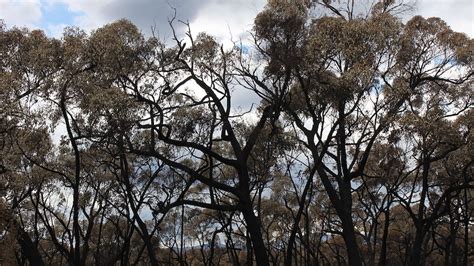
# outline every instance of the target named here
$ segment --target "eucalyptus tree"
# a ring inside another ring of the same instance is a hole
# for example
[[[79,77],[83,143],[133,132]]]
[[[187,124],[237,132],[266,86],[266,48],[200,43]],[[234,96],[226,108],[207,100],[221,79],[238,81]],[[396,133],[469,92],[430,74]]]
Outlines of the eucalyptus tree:
[[[353,5],[347,5],[346,13],[327,0],[320,4],[329,9],[328,15],[312,19],[312,12],[307,3],[300,1],[289,3],[285,1],[271,1],[265,10],[256,17],[255,28],[257,47],[267,61],[266,78],[291,82],[291,90],[287,91],[285,113],[296,129],[301,141],[313,155],[312,169],[321,181],[339,218],[350,265],[362,265],[362,260],[357,239],[358,234],[354,218],[352,192],[365,178],[367,164],[375,143],[380,141],[384,142],[390,133],[394,133],[393,126],[404,118],[415,100],[431,94],[439,95],[440,89],[450,95],[457,95],[456,99],[443,104],[461,105],[449,115],[459,115],[471,105],[469,88],[472,84],[472,40],[463,34],[452,32],[441,19],[415,17],[405,24],[395,15],[404,6],[396,1],[384,1],[373,5],[365,16],[355,15]],[[291,263],[291,246],[287,253],[287,264]],[[308,184],[313,183],[311,174],[308,178]],[[412,255],[414,264],[418,263]],[[422,193],[421,197],[425,199],[426,195]],[[449,153],[450,149],[440,157]]]
[[[262,238],[260,217],[255,215],[254,193],[255,185],[250,170],[249,161],[257,141],[263,129],[275,112],[272,108],[265,108],[259,121],[248,128],[245,132],[239,129],[241,115],[233,113],[231,96],[232,87],[237,84],[235,76],[240,73],[237,67],[238,51],[234,49],[226,50],[219,46],[213,38],[205,34],[200,34],[196,37],[189,33],[186,42],[175,36],[176,47],[166,48],[154,39],[145,40],[135,27],[127,21],[119,21],[96,31],[91,37],[91,79],[100,90],[91,91],[89,98],[96,101],[105,93],[112,104],[99,105],[94,104],[106,125],[114,136],[112,141],[121,151],[144,157],[154,158],[184,175],[185,189],[168,205],[175,207],[183,204],[222,211],[240,211],[245,220],[256,259],[258,263],[268,264],[267,252]],[[200,184],[209,187],[209,198],[201,198],[186,192],[190,187]],[[153,208],[156,214],[165,214],[169,207],[159,200]],[[124,109],[123,104],[129,105],[131,109]]]
[[[440,19],[415,17],[405,23],[397,16],[408,7],[401,1],[369,1],[366,9],[353,1],[294,1],[272,0],[256,18],[252,34],[255,45],[250,54],[237,47],[224,48],[210,34],[186,32],[185,36],[173,35],[174,44],[166,45],[153,36],[147,38],[129,21],[121,20],[105,25],[89,34],[74,28],[66,29],[61,39],[50,38],[40,31],[0,27],[0,208],[2,233],[19,244],[17,260],[80,265],[108,263],[172,263],[163,259],[170,254],[182,265],[195,260],[195,252],[188,252],[187,244],[199,243],[201,261],[207,263],[222,262],[225,255],[234,264],[344,263],[363,265],[362,254],[368,254],[366,263],[384,265],[399,246],[405,255],[404,262],[417,265],[435,260],[426,258],[436,246],[442,249],[445,263],[468,262],[468,256],[456,253],[456,246],[469,255],[472,218],[472,125],[473,39],[453,31]],[[235,105],[236,90],[244,90],[258,99],[258,107],[242,113]],[[395,216],[407,218],[414,227],[402,234],[396,231],[406,228]]]

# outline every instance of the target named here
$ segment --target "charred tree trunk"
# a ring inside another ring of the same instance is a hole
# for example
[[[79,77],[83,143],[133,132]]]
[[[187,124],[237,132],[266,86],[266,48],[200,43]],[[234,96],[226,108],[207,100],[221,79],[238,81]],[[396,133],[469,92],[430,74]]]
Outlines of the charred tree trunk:
[[[252,206],[250,202],[250,197],[248,197],[248,201],[243,204],[244,208],[242,212],[247,225],[247,229],[250,235],[250,238],[255,256],[255,260],[257,265],[262,266],[270,265],[268,257],[261,230],[261,223],[259,218],[255,216]]]
[[[346,245],[346,249],[348,256],[349,265],[357,266],[358,265],[362,265],[362,259],[359,252],[359,248],[356,240],[356,236],[352,219],[350,212],[345,211],[340,217],[342,222],[343,232],[343,237]]]
[[[423,246],[423,242],[425,234],[423,228],[419,227],[418,226],[417,230],[413,244],[412,249],[410,256],[410,260],[409,265],[414,266],[416,266],[421,265],[422,261],[423,252],[422,248]]]
[[[31,239],[27,232],[22,229],[24,228],[18,228],[18,240],[21,250],[22,254],[28,261],[30,265],[36,266],[40,266],[44,265],[44,263],[40,253],[37,247]]]
[[[146,247],[150,261],[150,265],[158,265],[158,261],[155,252],[155,248],[152,242],[152,236],[149,234],[148,229],[145,223],[140,216],[139,211],[139,205],[135,201],[133,195],[132,196],[133,190],[131,183],[130,185],[129,177],[129,173],[128,162],[126,157],[124,153],[120,154],[121,181],[125,184],[127,197],[130,203],[130,205],[133,215],[141,233],[141,237]],[[123,152],[123,147],[122,143],[119,143],[119,147]]]
[[[72,205],[73,211],[73,225],[74,247],[72,248],[73,252],[73,258],[72,265],[82,265],[81,252],[81,231],[79,221],[79,211],[80,207],[79,204],[80,190],[81,168],[80,152],[76,141],[77,139],[74,135],[71,123],[70,124],[69,116],[66,105],[66,90],[68,85],[66,84],[64,88],[61,96],[60,107],[63,118],[66,126],[67,134],[71,144],[74,154],[74,165],[75,169],[74,174],[74,181],[72,182],[73,194],[73,201]]]
[[[297,211],[296,217],[294,217],[293,223],[288,242],[288,245],[285,260],[285,265],[290,266],[293,255],[293,249],[295,245],[296,237],[296,236],[301,218],[305,209],[307,200],[307,195],[310,191],[316,169],[314,168],[313,168],[305,185],[299,204],[298,213]]]
[[[386,265],[387,245],[388,234],[390,222],[390,209],[388,206],[387,208],[384,212],[385,221],[384,222],[383,232],[382,239],[381,248],[381,252],[379,262],[379,266],[381,266]]]

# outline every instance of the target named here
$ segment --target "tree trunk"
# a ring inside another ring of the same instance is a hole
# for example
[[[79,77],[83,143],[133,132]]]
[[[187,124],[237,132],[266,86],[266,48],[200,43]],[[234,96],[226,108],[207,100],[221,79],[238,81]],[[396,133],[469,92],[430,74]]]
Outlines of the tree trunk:
[[[27,232],[25,232],[22,228],[18,228],[18,241],[20,245],[22,253],[26,258],[28,261],[30,265],[36,266],[40,266],[44,265],[44,263],[40,254],[36,246],[31,239]]]
[[[362,264],[362,260],[360,255],[355,233],[354,226],[352,222],[352,220],[349,213],[348,217],[343,218],[341,217],[343,229],[343,236],[346,246],[346,248],[348,256],[349,265],[354,266],[361,266]]]
[[[293,248],[295,244],[297,230],[298,230],[301,217],[302,216],[304,211],[307,206],[306,201],[307,203],[307,195],[310,191],[313,180],[314,175],[316,171],[316,168],[313,168],[305,185],[300,201],[298,211],[296,215],[296,217],[294,217],[293,223],[288,242],[287,253],[285,257],[285,265],[290,266],[293,254]]]
[[[261,231],[261,223],[258,217],[256,217],[253,211],[251,204],[244,204],[245,208],[243,211],[243,215],[247,225],[247,229],[250,235],[251,240],[253,248],[255,255],[256,264],[259,266],[265,266],[270,265],[263,239]]]
[[[386,264],[387,242],[390,222],[389,220],[390,218],[390,206],[388,206],[386,210],[384,212],[385,219],[384,224],[382,239],[381,248],[381,253],[379,261],[379,266],[387,265]]]
[[[463,265],[468,265],[469,249],[469,231],[470,225],[469,227],[470,220],[470,216],[469,203],[467,193],[467,189],[465,189],[464,192],[464,202],[465,208],[464,227],[464,246]]]
[[[262,227],[260,217],[257,217],[254,212],[250,191],[249,180],[250,180],[246,163],[243,163],[236,169],[239,175],[239,188],[240,192],[239,199],[243,216],[245,221],[247,225],[247,230],[250,235],[256,262],[257,266],[265,266],[270,265],[261,229]],[[246,158],[240,158],[240,162],[247,162]]]
[[[356,236],[352,219],[352,197],[351,192],[350,182],[339,182],[339,188],[341,201],[334,205],[338,215],[341,220],[343,232],[343,238],[345,242],[348,256],[349,265],[356,266],[362,266],[362,259],[360,255],[359,248],[357,243]]]
[[[417,228],[417,230],[410,257],[410,261],[409,265],[414,266],[416,266],[421,265],[422,259],[421,261],[422,255],[422,248],[424,236],[424,232],[421,228]]]
[[[72,129],[72,125],[70,124],[69,117],[66,106],[66,94],[65,87],[62,93],[61,97],[60,106],[63,118],[65,123],[68,136],[71,145],[74,153],[75,163],[74,182],[72,183],[73,193],[73,201],[72,205],[73,211],[73,234],[74,238],[73,259],[72,263],[75,265],[82,265],[81,254],[81,236],[79,218],[79,201],[80,193],[79,193],[81,177],[81,164],[80,153],[78,145]]]
[[[349,261],[349,264],[355,266],[362,266],[362,260],[360,255],[355,233],[354,226],[352,220],[352,199],[350,181],[346,182],[341,180],[339,183],[339,196],[325,171],[321,166],[317,170],[327,194],[337,214],[341,220],[343,232],[343,238],[345,242]]]
[[[120,157],[122,180],[126,186],[126,193],[129,200],[132,211],[136,222],[141,232],[141,237],[146,247],[150,261],[150,265],[158,265],[158,261],[155,252],[155,248],[152,242],[152,236],[149,234],[148,229],[145,223],[140,216],[138,206],[136,206],[132,193],[132,188],[130,184],[128,178],[129,178],[128,171],[129,173],[128,167],[128,163],[124,154],[121,154]]]

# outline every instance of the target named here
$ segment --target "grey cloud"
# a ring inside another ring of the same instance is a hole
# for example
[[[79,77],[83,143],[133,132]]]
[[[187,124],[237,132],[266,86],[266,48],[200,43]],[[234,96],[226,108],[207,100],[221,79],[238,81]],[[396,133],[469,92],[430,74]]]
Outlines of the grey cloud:
[[[167,1],[145,0],[132,1],[128,0],[118,0],[109,3],[103,6],[100,12],[106,21],[112,21],[121,18],[125,18],[129,19],[145,32],[150,33],[151,28],[155,26],[158,34],[162,37],[169,38],[171,37],[171,30],[168,21],[174,14],[174,9],[176,9],[177,19],[188,20],[193,20],[196,16],[199,10],[203,6],[203,1],[193,0],[173,0]],[[183,24],[179,23],[175,23],[176,29],[183,31]]]
[[[127,0],[112,0],[101,5],[97,5],[96,9],[82,7],[83,10],[87,10],[82,18],[82,22],[86,19],[87,28],[90,29],[101,26],[100,24],[114,21],[121,18],[127,18],[137,25],[146,34],[150,33],[152,27],[156,27],[156,33],[162,38],[170,40],[172,36],[168,20],[173,16],[175,11],[177,20],[188,21],[199,31],[209,30],[212,35],[213,31],[217,34],[221,34],[229,28],[232,32],[238,35],[242,33],[243,28],[251,25],[255,16],[263,7],[267,0],[226,0],[228,1],[216,0],[140,0],[135,1]],[[182,34],[185,29],[185,25],[177,21],[173,24],[178,33]],[[204,22],[207,25],[203,25],[200,21]],[[95,20],[95,24],[90,22]]]
[[[416,12],[421,15],[425,17],[439,17],[446,21],[448,25],[452,27],[453,30],[467,33],[470,37],[474,37],[474,2],[471,0],[458,0],[454,1],[450,0],[419,0],[418,3]]]
[[[31,27],[37,27],[42,18],[42,14],[40,5],[40,1],[4,1],[0,0],[0,20],[4,20],[4,22],[9,26],[17,26],[24,27],[22,26]]]

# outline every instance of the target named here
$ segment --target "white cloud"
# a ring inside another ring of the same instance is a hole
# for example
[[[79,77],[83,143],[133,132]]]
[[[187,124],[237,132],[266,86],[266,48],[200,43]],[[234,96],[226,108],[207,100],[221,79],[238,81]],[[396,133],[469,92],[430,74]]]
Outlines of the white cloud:
[[[77,14],[73,20],[75,25],[82,28],[86,30],[91,30],[101,26],[106,23],[111,21],[105,19],[103,12],[105,6],[110,3],[114,2],[114,0],[44,0],[49,5],[62,4],[66,6],[68,10]]]
[[[70,25],[60,23],[62,24],[48,24],[46,29],[49,35],[56,38],[60,38],[61,37],[63,33],[65,28]]]
[[[266,2],[265,0],[252,1],[236,0],[234,1],[208,1],[199,11],[196,17],[190,22],[191,28],[194,33],[205,31],[216,37],[222,41],[228,42],[232,39],[236,41],[252,29],[254,17],[263,9]]]
[[[41,5],[51,6],[57,4],[63,4],[75,15],[73,19],[74,24],[88,31],[121,18],[128,18],[144,31],[149,33],[152,26],[156,25],[160,37],[170,38],[170,29],[167,21],[173,14],[172,6],[176,8],[178,19],[190,21],[193,32],[206,31],[214,35],[224,42],[228,42],[231,37],[238,40],[246,31],[250,30],[255,16],[258,12],[262,10],[267,0],[0,0],[0,18],[4,19],[8,25],[35,27],[42,25],[55,36],[60,32],[61,24],[51,25],[46,17],[42,17]],[[474,2],[470,0],[418,0],[417,9],[412,14],[419,14],[425,17],[437,16],[445,20],[454,30],[468,33],[471,37],[474,36]],[[183,30],[182,25],[177,23],[178,30]]]
[[[161,37],[169,38],[170,30],[166,20],[173,15],[172,7],[176,8],[178,18],[190,21],[193,32],[205,31],[209,32],[221,39],[228,40],[231,34],[238,38],[243,33],[250,29],[256,14],[264,7],[266,0],[160,0],[54,0],[44,0],[53,3],[64,3],[71,11],[81,13],[74,19],[77,25],[87,30],[91,30],[118,19],[127,18],[131,20],[147,33],[152,26],[156,25]],[[428,17],[435,16],[444,19],[454,30],[465,32],[474,37],[473,19],[474,15],[474,5],[472,0],[417,0],[417,9],[413,13]]]
[[[125,18],[129,19],[142,29],[146,34],[150,32],[151,27],[156,26],[159,36],[170,40],[171,30],[167,20],[173,16],[175,7],[177,14],[177,18],[191,23],[193,32],[207,31],[220,39],[230,39],[230,35],[229,28],[234,38],[238,38],[241,34],[250,29],[256,14],[262,9],[267,0],[157,0],[100,0],[45,0],[49,5],[58,4],[64,4],[72,12],[80,14],[73,19],[76,25],[88,31],[121,18]],[[184,25],[176,22],[175,26],[181,33],[184,29]]]
[[[474,2],[471,0],[418,0],[417,13],[425,17],[439,17],[446,21],[447,23],[453,30],[467,33],[471,38],[474,37]]]
[[[42,19],[41,4],[39,0],[0,0],[0,18],[4,20],[7,25],[12,26],[16,26],[37,27],[41,20]]]
[[[124,18],[129,19],[145,32],[150,33],[151,27],[156,26],[158,31],[161,33],[165,32],[169,33],[170,31],[167,19],[173,15],[173,7],[177,8],[178,16],[185,20],[193,18],[198,11],[201,1],[195,0],[134,0],[75,0],[45,0],[51,3],[60,3],[66,5],[69,10],[78,14],[74,19],[76,25],[88,31],[92,30],[119,19]]]

